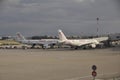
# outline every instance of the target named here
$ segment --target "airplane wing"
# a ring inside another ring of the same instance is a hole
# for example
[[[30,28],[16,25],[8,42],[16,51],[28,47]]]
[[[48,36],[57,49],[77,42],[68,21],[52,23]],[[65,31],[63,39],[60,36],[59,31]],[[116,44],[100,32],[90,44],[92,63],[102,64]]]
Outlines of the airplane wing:
[[[93,38],[95,39],[99,42],[105,41],[108,40],[108,37],[100,37],[98,38]]]

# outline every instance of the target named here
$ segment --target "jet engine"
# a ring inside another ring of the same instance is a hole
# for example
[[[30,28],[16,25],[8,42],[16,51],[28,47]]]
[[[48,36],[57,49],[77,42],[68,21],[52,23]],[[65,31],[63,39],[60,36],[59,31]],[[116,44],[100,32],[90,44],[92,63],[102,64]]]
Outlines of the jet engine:
[[[92,48],[96,48],[96,44],[92,44],[90,45]]]

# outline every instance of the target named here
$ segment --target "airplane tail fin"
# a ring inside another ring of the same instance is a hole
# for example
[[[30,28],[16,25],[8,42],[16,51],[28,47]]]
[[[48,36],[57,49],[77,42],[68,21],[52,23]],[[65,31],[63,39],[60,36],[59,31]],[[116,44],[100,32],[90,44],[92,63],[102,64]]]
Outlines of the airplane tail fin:
[[[58,36],[61,41],[67,40],[67,39],[63,32],[61,32],[63,31],[59,29],[58,32]]]
[[[17,40],[25,40],[25,38],[21,33],[17,32],[16,34],[17,36]]]

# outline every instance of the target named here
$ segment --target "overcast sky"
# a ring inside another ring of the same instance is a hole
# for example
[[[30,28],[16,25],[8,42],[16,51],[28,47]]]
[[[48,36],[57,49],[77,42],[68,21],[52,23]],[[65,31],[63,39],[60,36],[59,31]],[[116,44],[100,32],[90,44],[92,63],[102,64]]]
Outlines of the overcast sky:
[[[62,29],[66,35],[90,35],[95,35],[97,32],[97,27],[100,27],[99,28],[99,34],[112,33],[120,33],[120,17],[119,4],[119,0],[0,0],[0,35],[14,35],[17,33],[15,32],[20,32],[24,35],[26,36],[39,35],[57,35],[57,31],[58,29]],[[97,21],[96,18],[99,17],[99,26],[97,25]]]

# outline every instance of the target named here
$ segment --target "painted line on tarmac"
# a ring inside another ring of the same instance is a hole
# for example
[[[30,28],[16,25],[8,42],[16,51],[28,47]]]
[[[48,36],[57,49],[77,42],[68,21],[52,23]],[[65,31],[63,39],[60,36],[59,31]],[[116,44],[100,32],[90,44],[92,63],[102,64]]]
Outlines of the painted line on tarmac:
[[[78,80],[88,78],[93,78],[92,75],[90,75],[88,76],[79,77],[68,79],[63,79],[66,80]],[[114,72],[116,73],[108,73],[102,74],[98,74],[98,77],[102,76],[115,75],[116,74],[117,76],[118,72]]]
[[[63,79],[66,80],[77,80],[87,78],[92,78],[92,76],[90,75],[88,76],[79,77],[68,79]]]

